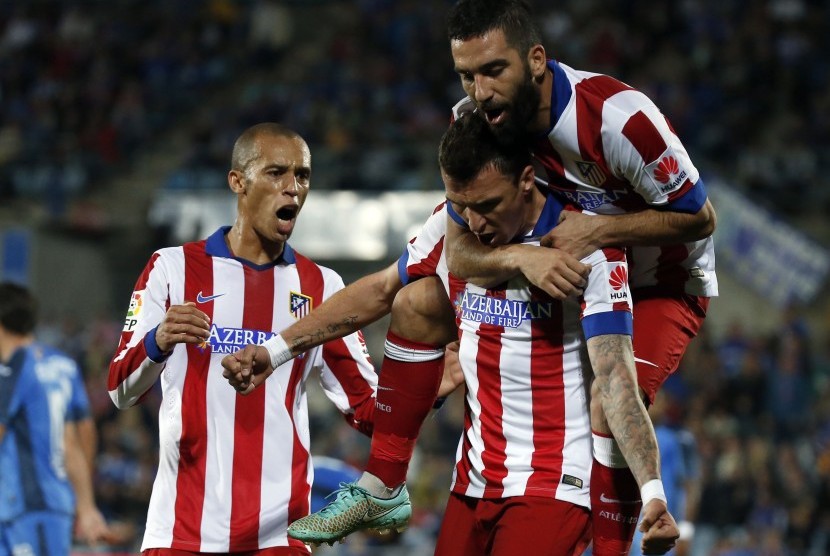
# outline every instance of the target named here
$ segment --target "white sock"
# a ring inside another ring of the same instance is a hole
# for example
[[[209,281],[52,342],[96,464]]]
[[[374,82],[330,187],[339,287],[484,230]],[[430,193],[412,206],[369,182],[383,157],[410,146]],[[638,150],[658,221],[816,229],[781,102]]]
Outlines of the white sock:
[[[400,485],[396,487],[387,487],[380,478],[368,472],[364,472],[357,482],[357,486],[365,489],[372,496],[383,499],[391,499],[399,493],[403,485]]]

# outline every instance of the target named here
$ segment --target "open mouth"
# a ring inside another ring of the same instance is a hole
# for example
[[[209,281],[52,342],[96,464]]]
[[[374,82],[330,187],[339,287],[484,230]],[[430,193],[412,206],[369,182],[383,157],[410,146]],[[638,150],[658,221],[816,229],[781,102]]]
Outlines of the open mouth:
[[[299,210],[299,206],[295,205],[290,205],[280,208],[276,213],[277,218],[284,221],[289,221],[295,219],[297,215]]]
[[[477,235],[477,239],[483,244],[486,245],[490,245],[495,237],[495,233],[487,233],[485,234],[481,234]]]
[[[487,121],[490,125],[497,125],[503,121],[506,114],[506,110],[502,107],[498,108],[493,108],[484,110],[485,117]]]

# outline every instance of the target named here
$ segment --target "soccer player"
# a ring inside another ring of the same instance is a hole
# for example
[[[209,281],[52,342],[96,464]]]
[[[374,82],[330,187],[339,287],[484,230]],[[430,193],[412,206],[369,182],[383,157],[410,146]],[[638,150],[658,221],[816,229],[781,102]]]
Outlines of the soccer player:
[[[312,350],[282,367],[270,381],[247,397],[240,396],[222,379],[220,362],[224,355],[273,336],[344,286],[339,275],[297,253],[287,243],[310,187],[311,157],[307,144],[297,133],[274,123],[261,123],[244,131],[234,145],[227,184],[237,197],[237,217],[233,226],[221,228],[207,239],[155,251],[136,283],[118,349],[109,368],[109,391],[115,404],[123,410],[137,403],[158,380],[164,397],[160,410],[160,462],[151,497],[142,549],[145,554],[248,553],[278,556],[310,554],[304,543],[286,537],[287,524],[308,514],[313,470],[310,460],[306,383],[312,371],[319,370],[323,389],[351,425],[365,434],[371,432],[376,376],[360,336],[356,333]]]
[[[35,554],[47,556],[63,556],[70,553],[74,516],[78,538],[91,544],[109,538],[109,529],[95,504],[89,463],[77,430],[76,422],[89,419],[89,404],[77,365],[72,359],[56,350],[36,343],[33,335],[36,322],[36,300],[25,287],[4,282],[0,287],[0,470],[0,555]]]
[[[704,320],[710,297],[717,294],[712,235],[716,219],[699,174],[666,117],[644,94],[609,76],[577,70],[547,58],[532,12],[523,0],[460,0],[452,9],[447,23],[454,67],[468,96],[454,107],[455,115],[473,111],[485,120],[502,141],[529,139],[543,183],[583,208],[602,214],[596,218],[569,211],[543,241],[579,257],[611,245],[631,246],[631,284],[634,306],[634,349],[639,387],[648,404],[666,377],[677,369],[680,358]],[[619,446],[604,423],[603,412],[596,399],[592,403],[595,455],[591,484],[594,554],[601,556],[627,554],[638,513],[636,481],[617,454]],[[449,225],[446,242],[449,271],[481,285],[500,283],[513,269],[502,268],[504,259],[497,252],[481,248],[475,237],[458,226]]]

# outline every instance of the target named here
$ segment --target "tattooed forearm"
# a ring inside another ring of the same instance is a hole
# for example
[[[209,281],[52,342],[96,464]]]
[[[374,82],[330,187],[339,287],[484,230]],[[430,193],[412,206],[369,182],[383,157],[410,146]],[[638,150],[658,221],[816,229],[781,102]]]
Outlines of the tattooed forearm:
[[[592,392],[599,396],[608,425],[639,485],[654,479],[660,478],[660,458],[655,433],[645,407],[638,393],[633,353],[630,337],[621,335],[604,335],[594,337],[588,340],[588,351],[595,376],[595,381]]]
[[[297,355],[326,342],[343,337],[354,332],[359,329],[359,320],[357,315],[350,315],[337,322],[331,323],[322,328],[318,328],[308,333],[296,337],[288,342],[293,354]]]

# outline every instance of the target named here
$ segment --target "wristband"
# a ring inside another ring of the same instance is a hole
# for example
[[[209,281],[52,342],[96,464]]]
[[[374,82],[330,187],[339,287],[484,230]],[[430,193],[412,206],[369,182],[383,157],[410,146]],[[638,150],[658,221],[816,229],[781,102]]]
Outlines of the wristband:
[[[272,369],[275,369],[284,363],[292,359],[293,357],[291,350],[281,335],[277,334],[277,335],[266,341],[262,345],[267,351],[269,355]]]
[[[659,479],[653,479],[644,484],[640,489],[642,504],[644,506],[653,499],[659,499],[665,503],[667,502],[662,481]]]
[[[693,522],[683,520],[678,523],[679,536],[679,540],[683,541],[687,540],[691,540],[694,535],[695,528]]]

